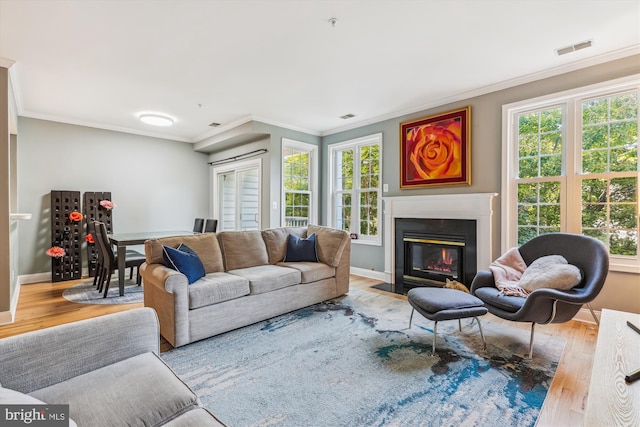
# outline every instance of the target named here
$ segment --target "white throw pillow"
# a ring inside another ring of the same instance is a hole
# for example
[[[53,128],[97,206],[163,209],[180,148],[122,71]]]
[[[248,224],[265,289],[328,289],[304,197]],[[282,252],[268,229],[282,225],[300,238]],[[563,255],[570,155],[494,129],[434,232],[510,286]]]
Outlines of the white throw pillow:
[[[550,288],[562,290],[568,290],[579,284],[582,279],[581,273],[579,268],[567,262],[565,258],[559,255],[551,255],[539,258],[532,262],[525,270],[519,282],[519,286],[530,292],[540,288]]]

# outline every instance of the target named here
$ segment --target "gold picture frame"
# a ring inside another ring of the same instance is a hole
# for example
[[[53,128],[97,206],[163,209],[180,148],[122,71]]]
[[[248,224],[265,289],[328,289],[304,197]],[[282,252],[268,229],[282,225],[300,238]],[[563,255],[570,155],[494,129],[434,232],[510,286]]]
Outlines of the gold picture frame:
[[[471,152],[470,148],[471,106],[461,108],[434,115],[400,123],[400,189],[406,189],[455,185],[471,185]]]

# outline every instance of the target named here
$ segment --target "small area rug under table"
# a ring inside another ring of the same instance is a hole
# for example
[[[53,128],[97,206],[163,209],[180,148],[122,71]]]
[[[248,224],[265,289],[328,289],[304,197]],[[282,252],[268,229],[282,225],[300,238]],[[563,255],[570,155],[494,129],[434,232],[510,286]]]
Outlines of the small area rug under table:
[[[65,289],[62,296],[69,301],[77,303],[88,304],[124,304],[139,303],[143,302],[143,287],[136,284],[135,279],[125,279],[124,295],[120,297],[117,275],[113,275],[108,293],[107,298],[104,298],[103,293],[97,291],[93,284],[93,277],[87,280]]]
[[[488,346],[484,352],[476,324],[464,319],[461,333],[457,321],[438,322],[437,354],[430,357],[433,323],[416,313],[412,328],[407,330],[411,308],[405,300],[358,289],[351,289],[348,295],[163,353],[162,358],[199,396],[204,406],[230,427],[265,426],[534,426],[564,348],[565,340],[537,333],[533,360],[523,359],[528,350],[529,331],[486,321],[482,322]]]

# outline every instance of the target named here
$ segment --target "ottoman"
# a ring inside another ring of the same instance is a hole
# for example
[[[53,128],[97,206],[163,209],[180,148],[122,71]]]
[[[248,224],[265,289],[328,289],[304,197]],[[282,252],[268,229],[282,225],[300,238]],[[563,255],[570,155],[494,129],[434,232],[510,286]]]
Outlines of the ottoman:
[[[445,288],[426,287],[409,289],[408,295],[408,301],[413,308],[410,319],[409,328],[411,328],[413,315],[416,310],[427,319],[434,321],[432,352],[431,356],[435,355],[436,344],[437,326],[438,321],[458,319],[460,331],[461,327],[460,319],[472,317],[478,321],[478,325],[485,350],[486,350],[486,343],[478,316],[482,316],[488,312],[487,308],[483,304],[482,300],[474,296],[458,290]]]

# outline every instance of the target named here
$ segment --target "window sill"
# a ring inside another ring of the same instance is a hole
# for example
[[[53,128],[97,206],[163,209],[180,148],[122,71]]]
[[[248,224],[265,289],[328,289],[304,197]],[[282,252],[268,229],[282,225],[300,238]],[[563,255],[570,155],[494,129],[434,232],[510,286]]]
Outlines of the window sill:
[[[610,261],[609,270],[611,272],[620,272],[627,273],[640,274],[640,265],[634,265],[619,263],[614,262],[616,261]]]
[[[382,246],[382,245],[381,241],[376,240],[362,239],[351,239],[352,243],[355,244],[361,245],[378,246]]]

